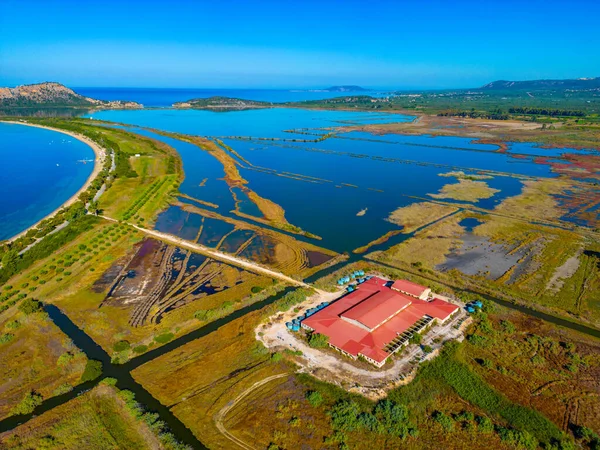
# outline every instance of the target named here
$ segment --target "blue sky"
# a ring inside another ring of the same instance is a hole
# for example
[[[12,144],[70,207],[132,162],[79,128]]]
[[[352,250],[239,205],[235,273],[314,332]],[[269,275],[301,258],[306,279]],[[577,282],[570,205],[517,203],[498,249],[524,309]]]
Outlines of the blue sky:
[[[600,76],[600,34],[597,30],[600,4],[597,0],[560,2],[552,0],[506,1],[402,1],[326,1],[250,1],[222,0],[170,1],[0,0],[0,85],[7,86],[44,81],[58,81],[70,86],[205,87],[287,88],[292,87],[321,87],[336,84],[357,84],[370,87],[419,88],[475,87],[496,79],[570,78]]]

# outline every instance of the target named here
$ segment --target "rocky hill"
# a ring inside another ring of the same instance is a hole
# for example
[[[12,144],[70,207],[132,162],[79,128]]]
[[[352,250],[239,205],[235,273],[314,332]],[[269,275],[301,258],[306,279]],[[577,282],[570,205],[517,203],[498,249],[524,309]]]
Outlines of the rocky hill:
[[[120,101],[107,101],[94,99],[82,96],[78,94],[71,89],[59,83],[53,82],[45,82],[43,83],[19,86],[12,88],[0,88],[0,107],[69,107],[84,107],[116,109],[127,108],[141,108],[144,106],[136,102]]]
[[[207,98],[198,98],[172,104],[176,108],[191,108],[204,109],[227,110],[236,110],[271,107],[274,104],[267,102],[248,100],[219,96],[215,96]]]

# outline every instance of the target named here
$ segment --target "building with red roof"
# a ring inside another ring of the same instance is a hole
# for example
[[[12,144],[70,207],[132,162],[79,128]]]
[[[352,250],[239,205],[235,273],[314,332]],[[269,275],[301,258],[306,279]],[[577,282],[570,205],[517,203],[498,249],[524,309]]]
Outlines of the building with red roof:
[[[395,281],[390,287],[387,281],[377,277],[373,277],[359,285],[356,290],[344,296],[302,321],[302,328],[328,336],[330,346],[355,360],[360,356],[379,367],[383,366],[389,356],[405,345],[413,334],[421,331],[434,321],[443,323],[459,310],[458,306],[438,298],[429,299],[431,292],[428,288],[403,280]]]
[[[407,280],[398,280],[393,283],[391,287],[392,289],[412,297],[418,298],[422,300],[426,300],[431,293],[431,289],[425,287]]]

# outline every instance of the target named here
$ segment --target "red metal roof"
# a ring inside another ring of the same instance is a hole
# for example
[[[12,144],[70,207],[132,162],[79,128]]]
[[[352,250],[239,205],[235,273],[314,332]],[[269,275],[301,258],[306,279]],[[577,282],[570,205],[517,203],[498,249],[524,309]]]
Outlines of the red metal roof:
[[[353,307],[341,314],[341,317],[354,320],[373,330],[405,308],[411,303],[411,299],[382,286],[378,286],[366,285],[364,289],[362,287],[355,291],[351,295],[356,293],[355,297],[359,298],[363,294],[369,292],[369,295]]]
[[[393,283],[392,288],[399,291],[405,292],[411,295],[418,297],[425,292],[428,288],[418,284],[411,282],[407,280],[398,280]]]
[[[416,299],[386,287],[386,281],[375,277],[360,285],[357,290],[339,299],[320,311],[305,319],[303,323],[321,334],[327,335],[331,344],[354,356],[361,354],[379,362],[384,361],[389,355],[383,348],[398,335],[405,331],[425,315],[443,320],[457,310],[457,306],[436,298],[431,302]],[[373,332],[342,319],[343,317],[355,320],[373,330]]]

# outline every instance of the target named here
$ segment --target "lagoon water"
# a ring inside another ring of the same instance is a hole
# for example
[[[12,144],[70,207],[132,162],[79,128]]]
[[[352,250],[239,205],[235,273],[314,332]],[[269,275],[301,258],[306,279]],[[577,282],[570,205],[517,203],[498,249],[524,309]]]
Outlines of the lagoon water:
[[[535,156],[545,151],[532,144],[518,144],[508,153],[498,153],[498,146],[473,142],[470,138],[390,135],[374,135],[362,132],[345,132],[321,141],[315,139],[340,126],[407,121],[413,120],[410,116],[376,112],[358,112],[291,109],[268,109],[221,112],[190,110],[95,111],[91,116],[97,119],[131,124],[133,130],[166,142],[181,153],[186,178],[180,189],[182,193],[218,205],[217,213],[229,216],[234,206],[229,189],[223,179],[223,167],[209,154],[192,145],[141,130],[139,126],[175,132],[220,138],[241,157],[239,169],[250,189],[282,206],[289,222],[324,239],[316,244],[341,252],[351,251],[399,227],[385,220],[396,208],[420,201],[427,201],[446,184],[458,182],[455,178],[438,176],[451,171],[461,170],[467,173],[486,172],[493,177],[484,181],[490,186],[501,191],[488,198],[473,202],[478,207],[492,209],[505,198],[519,194],[523,186],[521,177],[555,177],[550,166],[536,161]],[[165,231],[192,235],[198,219],[192,214],[178,212],[178,208],[171,208],[159,218],[156,227]],[[241,211],[252,216],[260,216],[255,206],[236,189]],[[193,200],[180,199],[193,205]],[[365,215],[356,215],[365,208]],[[445,199],[451,203],[466,203]]]
[[[280,138],[310,138],[312,137],[289,132],[293,130],[356,125],[373,122],[382,123],[411,121],[413,117],[397,114],[384,114],[380,113],[312,110],[289,108],[269,108],[238,111],[218,112],[203,110],[156,109],[134,110],[106,110],[87,114],[85,117],[159,129],[167,131],[206,136],[244,136]]]
[[[15,124],[0,123],[0,159],[2,163],[0,174],[0,240],[7,239],[29,227],[59,207],[79,190],[93,170],[93,163],[82,164],[80,160],[93,160],[95,155],[89,146],[67,135],[48,130]]]

